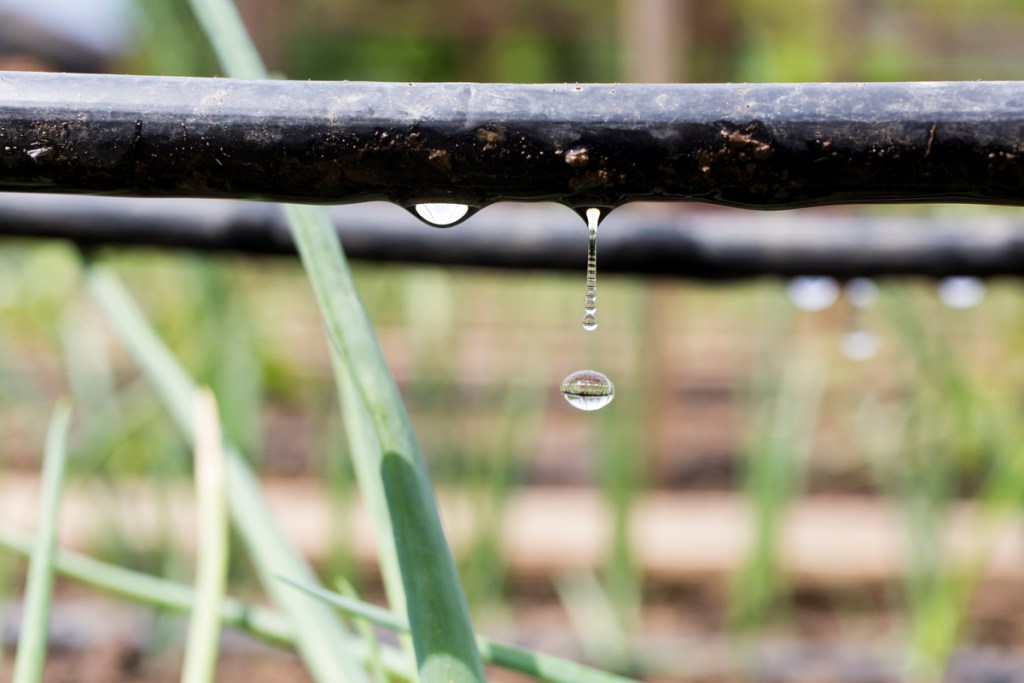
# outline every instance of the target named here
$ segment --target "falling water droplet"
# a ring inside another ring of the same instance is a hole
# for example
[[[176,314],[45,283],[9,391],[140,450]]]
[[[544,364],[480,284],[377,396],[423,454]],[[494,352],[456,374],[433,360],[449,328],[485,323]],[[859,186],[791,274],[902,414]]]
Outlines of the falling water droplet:
[[[850,331],[846,333],[841,344],[841,350],[844,356],[851,360],[858,361],[864,361],[874,356],[878,351],[881,345],[881,338],[876,334],[865,327],[863,319],[864,311],[876,303],[879,295],[878,287],[872,279],[864,277],[857,277],[848,281],[844,288],[844,293],[851,306],[852,320]]]
[[[878,287],[872,279],[864,277],[858,277],[852,279],[846,283],[845,290],[845,294],[851,305],[856,308],[861,309],[870,307],[877,301],[878,295]]]
[[[938,285],[938,295],[943,304],[953,309],[966,309],[979,305],[986,295],[986,285],[980,278],[965,276],[954,276],[943,278]]]
[[[581,410],[592,411],[602,408],[610,403],[614,397],[614,386],[607,376],[595,370],[581,370],[568,375],[563,381],[561,387],[562,394],[571,405]],[[601,208],[588,208],[585,212],[588,231],[588,248],[586,278],[586,293],[582,325],[585,331],[594,331],[599,325],[596,317],[597,233],[601,217]]]
[[[457,223],[466,217],[469,211],[470,207],[464,204],[450,203],[421,203],[414,206],[415,212],[422,220],[435,227],[448,227]]]
[[[864,329],[854,329],[847,333],[842,340],[841,349],[844,356],[850,360],[859,361],[867,360],[875,355],[878,351],[881,345],[881,340],[879,336],[872,332]]]
[[[588,248],[586,278],[586,288],[583,324],[584,330],[591,331],[597,328],[596,309],[597,245],[598,226],[601,216],[601,210],[597,208],[588,208],[586,213],[588,232]]]
[[[592,411],[602,408],[613,401],[615,393],[614,384],[602,373],[592,370],[581,370],[568,375],[563,381],[561,387],[562,394],[571,405],[581,410]]]
[[[823,276],[799,276],[791,279],[787,287],[787,291],[790,301],[799,309],[810,312],[816,312],[824,310],[833,305],[838,299],[840,292],[839,284],[834,278]]]

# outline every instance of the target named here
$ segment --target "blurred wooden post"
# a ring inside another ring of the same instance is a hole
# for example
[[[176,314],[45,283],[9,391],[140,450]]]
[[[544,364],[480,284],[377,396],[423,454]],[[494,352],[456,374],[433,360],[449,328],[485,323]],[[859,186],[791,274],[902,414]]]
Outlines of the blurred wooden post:
[[[293,4],[276,0],[237,0],[238,10],[264,61],[272,70],[282,68],[282,48],[289,25],[288,16]]]
[[[628,82],[681,82],[687,80],[689,75],[680,56],[688,53],[689,29],[685,22],[688,12],[689,0],[620,0],[620,36],[623,79]]]

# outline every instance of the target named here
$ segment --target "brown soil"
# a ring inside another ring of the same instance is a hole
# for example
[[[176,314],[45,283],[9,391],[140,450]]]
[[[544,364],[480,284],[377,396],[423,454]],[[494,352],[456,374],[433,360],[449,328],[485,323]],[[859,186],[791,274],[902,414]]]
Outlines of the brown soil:
[[[122,644],[111,644],[87,649],[64,649],[49,653],[43,683],[176,683],[181,680],[180,661],[172,661],[170,657],[145,658],[135,649]],[[224,683],[306,683],[310,680],[297,656],[281,653],[226,653],[221,656],[215,680]],[[12,676],[13,657],[8,657],[0,667],[0,680],[10,681]]]

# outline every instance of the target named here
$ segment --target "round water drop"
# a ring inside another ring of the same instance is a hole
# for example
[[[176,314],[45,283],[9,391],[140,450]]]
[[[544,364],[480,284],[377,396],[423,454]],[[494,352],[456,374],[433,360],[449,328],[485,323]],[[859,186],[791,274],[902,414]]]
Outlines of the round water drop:
[[[845,290],[845,294],[851,305],[857,308],[866,308],[872,306],[877,300],[879,294],[877,285],[872,279],[864,277],[858,277],[852,279],[846,283]]]
[[[561,387],[562,394],[571,405],[581,410],[592,411],[602,408],[612,402],[615,391],[613,383],[602,373],[591,370],[581,370],[568,375],[563,381]]]
[[[446,227],[454,225],[466,217],[470,207],[464,204],[450,203],[421,203],[414,206],[415,213],[423,220],[434,227]]]
[[[843,355],[850,360],[859,361],[867,360],[875,355],[878,351],[881,345],[881,340],[879,336],[867,330],[860,329],[849,332],[845,335],[842,341],[841,348]]]
[[[966,309],[979,305],[986,295],[986,285],[980,278],[965,276],[944,277],[938,284],[938,295],[943,304],[953,309]]]
[[[582,324],[583,328],[587,331],[593,331],[598,327],[598,323],[595,315],[591,312],[587,312],[583,318]]]
[[[837,301],[840,291],[838,283],[834,278],[823,276],[800,276],[791,279],[787,287],[787,293],[790,300],[797,308],[810,312],[817,312],[827,309]]]

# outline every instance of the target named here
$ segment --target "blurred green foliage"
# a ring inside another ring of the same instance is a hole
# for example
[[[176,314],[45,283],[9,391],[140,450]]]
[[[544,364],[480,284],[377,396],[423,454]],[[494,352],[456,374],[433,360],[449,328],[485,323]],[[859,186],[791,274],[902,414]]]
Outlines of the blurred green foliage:
[[[624,55],[648,50],[646,36],[623,30],[627,13],[652,12],[647,25],[656,25],[669,42],[665,70],[677,81],[797,81],[1010,79],[1019,77],[1024,50],[1024,4],[1013,0],[856,0],[771,2],[764,0],[660,3],[599,0],[553,3],[526,0],[471,3],[466,0],[426,1],[240,0],[241,12],[271,68],[292,78],[342,80],[552,82],[645,80],[645,74],[627,74]],[[137,53],[125,64],[126,70],[167,75],[211,75],[216,69],[183,0],[138,0],[146,28]]]

